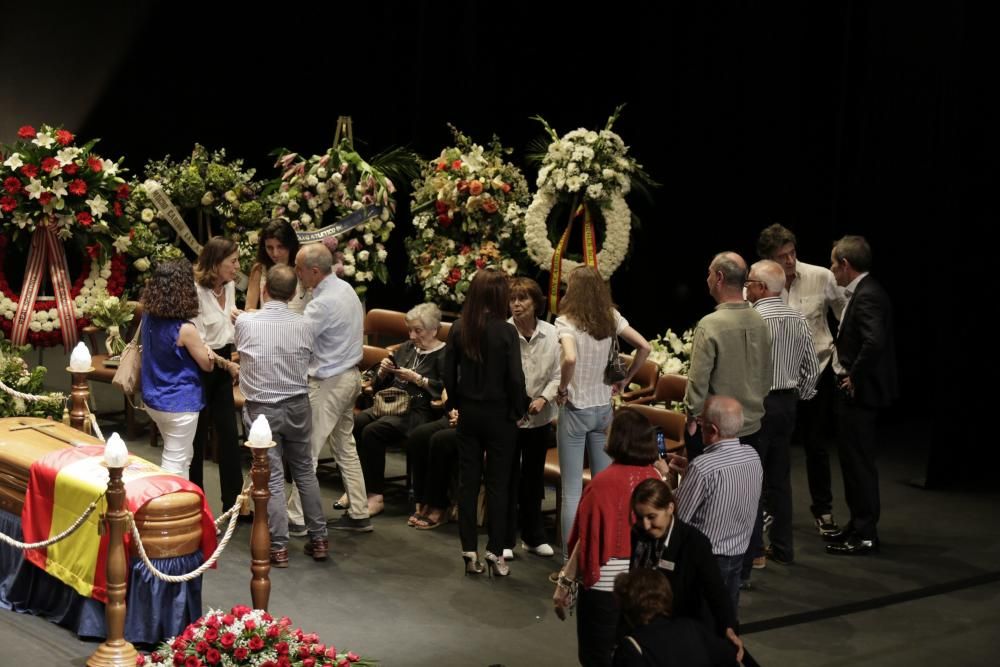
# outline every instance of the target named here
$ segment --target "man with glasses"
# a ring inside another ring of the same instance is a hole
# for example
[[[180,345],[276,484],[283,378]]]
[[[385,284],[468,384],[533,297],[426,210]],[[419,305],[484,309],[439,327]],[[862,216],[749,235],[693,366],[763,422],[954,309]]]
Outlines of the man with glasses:
[[[735,252],[724,252],[715,256],[710,264],[707,279],[709,292],[717,304],[714,311],[701,319],[694,332],[690,367],[684,402],[689,419],[687,447],[690,458],[698,456],[703,449],[695,418],[701,415],[705,401],[710,394],[730,396],[741,404],[744,425],[734,434],[746,443],[752,445],[764,414],[764,399],[770,390],[772,378],[770,333],[762,317],[743,299],[743,288],[747,271],[745,261]]]
[[[770,391],[764,401],[765,411],[757,443],[757,450],[764,468],[764,490],[761,507],[767,504],[774,522],[770,530],[770,546],[764,552],[762,530],[762,512],[758,512],[748,551],[743,563],[742,580],[748,584],[752,568],[764,568],[768,559],[781,564],[791,564],[794,559],[792,536],[792,501],[790,471],[790,443],[795,424],[797,402],[813,398],[820,368],[810,331],[802,314],[782,302],[780,296],[785,284],[785,275],[780,265],[770,260],[762,260],[752,265],[749,278],[745,283],[747,298],[768,325],[771,334],[773,379]]]
[[[839,529],[832,512],[832,494],[830,464],[825,442],[831,421],[832,404],[836,393],[834,375],[831,365],[835,343],[828,322],[828,312],[839,322],[846,304],[842,288],[838,286],[830,269],[798,261],[796,236],[781,224],[773,224],[762,231],[756,244],[759,257],[777,262],[784,271],[785,281],[780,297],[783,302],[803,314],[809,327],[820,368],[816,397],[808,402],[799,404],[797,411],[797,431],[803,443],[806,456],[806,470],[811,499],[811,510],[820,536],[836,533]]]

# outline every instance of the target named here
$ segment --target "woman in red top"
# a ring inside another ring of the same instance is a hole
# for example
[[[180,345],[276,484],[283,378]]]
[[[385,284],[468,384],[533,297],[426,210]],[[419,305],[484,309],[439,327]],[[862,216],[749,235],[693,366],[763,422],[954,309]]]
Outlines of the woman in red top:
[[[571,552],[569,560],[561,572],[553,598],[557,615],[563,620],[571,599],[570,590],[574,582],[580,582],[577,615],[578,657],[582,666],[611,666],[619,615],[613,594],[614,579],[620,573],[628,571],[631,552],[630,530],[634,520],[630,500],[633,489],[645,479],[659,479],[660,475],[652,465],[658,458],[655,433],[647,419],[637,411],[623,410],[616,414],[610,428],[605,450],[614,462],[596,476],[583,492],[567,545]]]

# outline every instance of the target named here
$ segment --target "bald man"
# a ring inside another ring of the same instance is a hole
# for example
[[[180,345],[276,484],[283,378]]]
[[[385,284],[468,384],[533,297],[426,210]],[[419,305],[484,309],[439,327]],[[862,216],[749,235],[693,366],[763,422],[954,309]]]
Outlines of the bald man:
[[[762,318],[742,297],[747,273],[746,262],[735,252],[723,252],[714,257],[708,269],[707,284],[709,292],[717,304],[715,310],[701,319],[694,333],[690,368],[684,401],[688,419],[688,451],[692,459],[700,454],[703,447],[695,419],[701,415],[707,398],[710,394],[730,396],[740,403],[744,421],[736,434],[743,441],[752,444],[759,429],[764,412],[764,399],[770,390],[772,382],[771,341],[768,327]]]
[[[745,418],[740,402],[733,397],[711,396],[705,400],[701,418],[705,449],[701,456],[691,461],[678,491],[676,509],[678,518],[701,531],[709,539],[725,585],[732,601],[735,618],[737,613],[742,562],[749,545],[755,515],[758,511],[763,474],[760,459],[754,448],[741,442],[737,435],[744,426]]]
[[[756,446],[765,471],[765,484],[763,498],[774,520],[769,535],[771,543],[767,551],[767,558],[781,564],[791,564],[794,559],[791,522],[792,508],[789,449],[795,425],[798,400],[810,400],[815,394],[820,367],[807,321],[801,312],[784,304],[780,298],[787,278],[780,264],[770,260],[763,260],[752,265],[746,285],[746,297],[768,326],[772,342],[772,385],[764,402],[765,412]],[[763,545],[761,513],[758,513],[749,551],[744,563],[743,581],[749,581],[751,568],[763,568],[766,563]]]

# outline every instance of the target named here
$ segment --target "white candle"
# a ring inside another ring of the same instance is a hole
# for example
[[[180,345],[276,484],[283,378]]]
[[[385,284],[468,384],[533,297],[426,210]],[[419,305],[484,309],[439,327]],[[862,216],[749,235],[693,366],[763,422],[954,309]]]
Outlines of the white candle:
[[[104,456],[105,462],[108,467],[122,468],[126,466],[128,462],[128,451],[125,443],[116,431],[107,441]]]
[[[90,353],[85,344],[81,340],[71,353],[70,362],[70,369],[75,372],[87,372],[91,370],[92,366],[92,358]]]
[[[248,440],[251,445],[258,446],[268,446],[272,441],[272,433],[268,421],[264,415],[259,415],[254,421],[248,435]]]

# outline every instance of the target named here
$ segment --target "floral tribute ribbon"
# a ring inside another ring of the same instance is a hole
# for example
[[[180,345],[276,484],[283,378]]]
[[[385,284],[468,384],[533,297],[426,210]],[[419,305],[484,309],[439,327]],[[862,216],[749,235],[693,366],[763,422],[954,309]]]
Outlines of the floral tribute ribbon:
[[[152,179],[148,179],[144,182],[143,186],[150,198],[160,213],[193,251],[196,255],[201,253],[202,247],[193,234],[158,182]]]
[[[36,302],[46,268],[48,268],[60,323],[60,329],[65,348],[68,352],[76,345],[78,338],[73,302],[70,292],[70,282],[65,250],[58,238],[51,220],[46,220],[37,227],[32,237],[21,294],[13,322],[11,337],[14,345],[25,345]]]
[[[296,234],[300,244],[312,243],[321,241],[325,238],[338,236],[372,219],[381,216],[383,206],[368,206],[357,210],[340,220],[320,229],[307,231],[298,231]]]
[[[554,315],[558,313],[559,295],[562,261],[575,221],[583,215],[583,257],[585,265],[597,269],[597,258],[596,235],[590,209],[584,204],[580,204],[573,214],[568,225],[554,251],[551,262],[549,288],[549,311]]]
[[[159,212],[196,255],[200,255],[203,247],[197,240],[180,214],[158,182],[153,179],[147,179],[142,185]],[[240,271],[237,271],[236,280],[238,286],[243,285],[239,289],[244,289],[248,282],[248,277]]]

